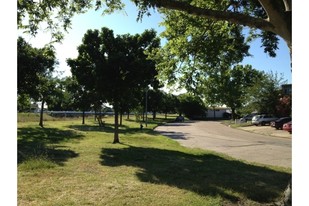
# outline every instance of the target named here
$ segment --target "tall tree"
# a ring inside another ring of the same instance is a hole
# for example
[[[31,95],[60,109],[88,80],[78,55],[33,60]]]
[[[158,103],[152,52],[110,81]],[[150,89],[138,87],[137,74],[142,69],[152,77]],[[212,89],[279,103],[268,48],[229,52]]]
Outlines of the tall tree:
[[[190,91],[195,90],[198,84],[200,84],[200,79],[213,73],[220,67],[230,67],[242,61],[244,57],[249,55],[248,51],[249,47],[241,33],[242,31],[242,27],[230,24],[226,22],[215,22],[176,11],[171,11],[165,10],[166,18],[163,24],[165,25],[166,29],[161,35],[169,41],[161,49],[154,51],[150,56],[156,61],[160,79],[170,84],[178,84]]]
[[[226,105],[231,108],[232,112],[232,118],[235,119],[235,110],[236,110],[242,107],[246,104],[246,99],[248,91],[251,87],[255,86],[257,82],[261,81],[263,73],[259,71],[254,69],[249,65],[241,66],[243,65],[237,65],[232,68],[226,68],[224,67],[217,71],[217,72],[210,75],[203,81],[201,79],[201,84],[199,89],[198,89],[200,93],[204,94],[205,101],[210,103],[210,105]]]
[[[282,116],[281,115],[277,108],[280,104],[281,92],[281,86],[284,82],[282,76],[281,76],[276,73],[271,72],[269,73],[263,73],[263,76],[260,81],[256,82],[254,86],[252,87],[247,91],[249,95],[248,98],[248,106],[256,109],[258,112],[263,113],[273,114],[278,116]]]
[[[159,41],[154,30],[147,30],[141,34],[131,35],[127,34],[114,36],[113,31],[107,28],[102,28],[101,31],[95,30],[88,30],[83,38],[83,42],[78,48],[79,56],[75,59],[68,59],[68,63],[78,76],[82,76],[86,79],[91,79],[92,85],[95,91],[101,95],[104,95],[109,103],[113,105],[115,116],[115,122],[114,143],[119,143],[118,127],[119,127],[118,117],[121,110],[121,103],[127,100],[132,93],[141,88],[146,88],[153,80],[157,73],[156,72],[154,62],[147,59],[147,56],[144,51],[153,49],[159,47]],[[90,87],[89,81],[85,81],[84,85]]]
[[[55,83],[52,79],[52,73],[57,62],[55,56],[55,52],[53,47],[49,45],[42,48],[35,48],[26,42],[23,38],[19,37],[17,41],[18,68],[18,74],[17,91],[18,95],[27,95],[37,101],[41,101],[41,107],[40,120],[39,125],[43,128],[43,111],[45,102],[48,100],[54,91]]]

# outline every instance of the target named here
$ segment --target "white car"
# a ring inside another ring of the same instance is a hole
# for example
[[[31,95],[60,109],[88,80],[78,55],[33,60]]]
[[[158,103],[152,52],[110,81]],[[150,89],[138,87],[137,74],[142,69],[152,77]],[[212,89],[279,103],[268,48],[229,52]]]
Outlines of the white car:
[[[278,119],[279,118],[272,115],[269,115],[263,114],[261,115],[257,115],[252,118],[252,125],[261,125],[263,126],[267,124],[270,124],[271,121],[274,121]]]

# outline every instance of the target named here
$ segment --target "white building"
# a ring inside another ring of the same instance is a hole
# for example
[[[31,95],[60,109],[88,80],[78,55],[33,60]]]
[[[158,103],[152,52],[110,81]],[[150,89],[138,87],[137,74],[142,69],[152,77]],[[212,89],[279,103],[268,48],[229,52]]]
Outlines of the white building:
[[[232,113],[230,109],[231,108],[223,107],[216,107],[214,108],[209,108],[207,112],[206,113],[206,117],[209,119],[222,118],[226,117],[223,115],[226,113],[230,114]]]

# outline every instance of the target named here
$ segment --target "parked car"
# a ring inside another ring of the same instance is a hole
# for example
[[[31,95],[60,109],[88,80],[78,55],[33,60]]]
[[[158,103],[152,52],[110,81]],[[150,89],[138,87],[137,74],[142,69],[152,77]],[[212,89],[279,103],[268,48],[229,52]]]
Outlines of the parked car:
[[[271,125],[270,124],[270,122],[273,121],[277,120],[279,118],[272,115],[263,114],[261,115],[257,115],[252,118],[252,125],[257,125],[255,126],[259,125],[263,126],[267,124]]]
[[[284,117],[280,118],[274,121],[272,121],[270,125],[272,126],[270,127],[275,127],[277,129],[281,129],[283,128],[283,124],[284,124],[291,121],[293,119],[290,117]]]
[[[175,122],[184,122],[184,117],[182,116],[177,116],[175,120]]]
[[[289,122],[284,124],[283,123],[283,128],[282,129],[289,132],[291,135],[292,131],[292,121]]]
[[[256,113],[250,113],[252,114],[248,114],[241,118],[240,117],[240,122],[243,122],[252,121],[252,118],[256,115],[258,114]]]

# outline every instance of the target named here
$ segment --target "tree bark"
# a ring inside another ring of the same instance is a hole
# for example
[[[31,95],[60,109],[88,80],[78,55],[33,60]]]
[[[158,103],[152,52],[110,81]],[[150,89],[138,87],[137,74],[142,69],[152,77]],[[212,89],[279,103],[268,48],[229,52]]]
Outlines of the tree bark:
[[[122,120],[123,114],[124,113],[120,112],[120,121],[119,125],[122,126]]]
[[[128,109],[127,114],[127,120],[131,119],[130,118],[130,111]]]
[[[85,111],[83,109],[82,116],[82,123],[84,126],[85,122]]]
[[[235,108],[231,108],[232,110],[232,119],[235,120]]]
[[[43,98],[41,105],[40,115],[40,119],[39,126],[41,126],[43,128],[44,127],[43,124],[43,116],[44,104],[45,102]]]
[[[115,127],[114,132],[114,139],[113,143],[115,144],[116,143],[120,143],[119,138],[119,131],[118,116],[119,116],[118,113],[119,115],[118,107],[119,106],[115,105],[114,112],[114,129]]]

